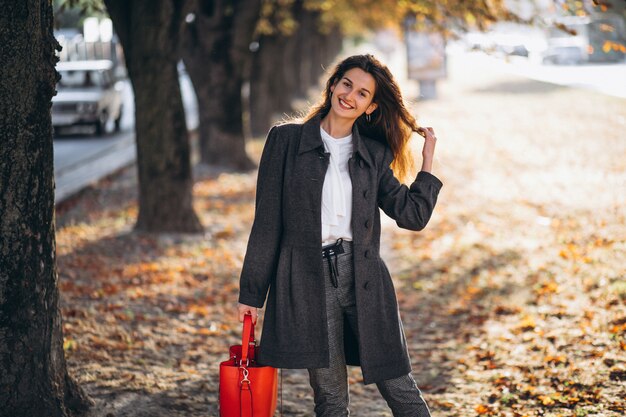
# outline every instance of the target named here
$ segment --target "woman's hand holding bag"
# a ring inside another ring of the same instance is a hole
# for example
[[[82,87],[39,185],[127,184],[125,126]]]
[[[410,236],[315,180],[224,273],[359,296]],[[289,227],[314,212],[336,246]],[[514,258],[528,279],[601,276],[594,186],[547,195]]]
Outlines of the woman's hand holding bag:
[[[220,363],[219,388],[220,417],[272,417],[276,409],[277,402],[278,384],[277,369],[269,366],[259,366],[256,361],[256,353],[257,347],[254,335],[254,325],[251,314],[245,314],[241,345],[232,345],[229,350],[230,358]]]

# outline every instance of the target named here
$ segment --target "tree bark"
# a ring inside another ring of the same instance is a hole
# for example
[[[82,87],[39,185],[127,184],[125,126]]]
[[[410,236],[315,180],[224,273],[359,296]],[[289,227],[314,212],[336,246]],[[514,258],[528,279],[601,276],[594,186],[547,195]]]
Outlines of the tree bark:
[[[327,36],[326,48],[324,50],[324,61],[329,65],[337,56],[341,52],[343,48],[343,37],[340,28],[336,26],[337,27],[332,28]]]
[[[259,136],[267,134],[275,114],[279,114],[283,111],[289,112],[290,108],[284,108],[281,103],[284,103],[283,96],[291,97],[291,92],[289,88],[289,84],[284,78],[285,71],[283,70],[285,66],[292,68],[285,56],[286,37],[282,35],[260,36],[259,43],[259,49],[254,57],[253,64],[254,71],[251,72],[250,83],[250,128],[253,136]]]
[[[291,35],[278,34],[260,37],[260,49],[254,57],[250,91],[251,112],[250,116],[252,135],[259,136],[267,133],[276,114],[293,113],[292,102],[294,98],[307,99],[309,90],[312,86],[319,92],[319,78],[330,65],[335,57],[341,50],[342,37],[338,28],[331,29],[328,34],[318,34],[318,13],[305,10],[299,2],[293,2],[292,12],[299,24],[297,30]]]
[[[300,82],[299,89],[305,96],[312,86],[317,92],[320,86],[320,78],[325,72],[329,73],[334,68],[330,68],[333,60],[342,49],[342,38],[338,27],[332,28],[322,31],[320,25],[320,17],[319,12],[313,11],[306,11],[302,16],[302,29],[299,33],[300,40],[298,40],[299,48],[298,50],[299,56],[295,58],[300,62],[301,68],[299,82]]]
[[[53,148],[51,117],[51,99],[54,94],[57,76],[55,50],[59,46],[53,35],[53,18],[51,1],[43,0],[21,0],[4,4],[0,11],[0,36],[3,41],[0,50],[0,144],[0,406],[0,417],[18,416],[41,417],[72,416],[89,408],[93,403],[68,374],[63,349],[62,319],[60,315],[55,250]]]
[[[249,47],[260,10],[261,0],[225,0],[219,1],[195,0],[191,9],[194,19],[184,26],[182,56],[195,89],[199,108],[199,137],[201,162],[230,169],[247,170],[256,167],[246,153],[243,121],[242,90],[243,81],[249,77],[252,56]]]
[[[254,57],[254,62],[250,80],[250,124],[252,133],[256,136],[265,135],[268,131],[276,116],[283,114],[292,115],[292,102],[293,98],[305,98],[305,91],[300,88],[299,74],[302,64],[300,60],[301,54],[307,53],[300,50],[303,46],[299,44],[302,31],[303,0],[297,0],[290,4],[280,6],[277,10],[284,8],[283,13],[289,12],[297,23],[295,30],[288,34],[277,29],[275,34],[261,36],[259,40],[260,47]],[[279,18],[275,16],[274,26],[280,26]]]
[[[129,75],[134,89],[135,105],[137,160],[139,184],[139,212],[135,230],[150,232],[172,232],[195,233],[204,230],[192,206],[192,177],[190,147],[177,71],[179,30],[185,0],[126,1],[122,0],[104,0],[123,48]]]
[[[313,80],[311,76],[313,66],[320,66],[322,62],[316,61],[313,47],[315,39],[319,36],[317,32],[317,14],[310,11],[304,11],[300,20],[300,29],[295,40],[299,46],[296,52],[296,58],[300,64],[298,75],[298,90],[305,96],[308,90],[313,84]]]

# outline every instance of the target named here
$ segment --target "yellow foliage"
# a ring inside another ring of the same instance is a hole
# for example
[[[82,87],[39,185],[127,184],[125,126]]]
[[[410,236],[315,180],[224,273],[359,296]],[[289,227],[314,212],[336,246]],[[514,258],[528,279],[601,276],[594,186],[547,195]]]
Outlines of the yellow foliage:
[[[305,10],[316,13],[319,17],[317,30],[321,33],[327,33],[337,26],[344,35],[362,35],[376,29],[389,28],[397,31],[401,30],[405,16],[414,15],[417,22],[433,24],[436,29],[448,34],[447,24],[449,20],[465,21],[469,27],[486,28],[491,22],[508,17],[508,12],[504,5],[504,0],[474,1],[450,0],[443,2],[426,2],[422,0],[305,0],[303,4]],[[297,29],[299,23],[293,14],[294,0],[273,1],[265,0],[261,10],[261,16],[256,28],[257,33],[269,35],[279,33],[290,35]]]
[[[518,325],[516,326],[516,330],[519,332],[531,331],[535,329],[536,325],[535,319],[531,315],[527,315],[522,318],[522,319]]]
[[[540,395],[538,398],[544,406],[551,406],[555,405],[555,401],[549,396]]]
[[[64,339],[63,346],[64,351],[72,351],[77,349],[77,343],[75,340],[69,339]]]

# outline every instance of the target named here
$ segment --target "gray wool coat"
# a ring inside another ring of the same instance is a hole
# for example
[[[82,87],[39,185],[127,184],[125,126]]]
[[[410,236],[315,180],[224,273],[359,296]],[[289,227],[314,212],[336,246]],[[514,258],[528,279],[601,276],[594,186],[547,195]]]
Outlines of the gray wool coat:
[[[272,127],[267,136],[258,171],[254,219],[240,276],[239,303],[261,308],[267,301],[257,359],[259,363],[280,368],[312,368],[329,367],[329,355],[321,249],[321,207],[322,187],[331,154],[325,152],[320,134],[321,117],[317,116],[306,123],[289,123]],[[354,152],[348,163],[352,186],[352,238],[359,341],[345,321],[344,330],[344,347],[347,365],[361,365],[364,385],[408,374],[412,370],[394,288],[389,271],[379,254],[381,225],[379,207],[402,228],[418,231],[423,229],[431,217],[442,183],[436,176],[420,170],[410,188],[396,180],[389,166],[393,157],[391,149],[380,142],[359,134],[355,123],[352,130]]]

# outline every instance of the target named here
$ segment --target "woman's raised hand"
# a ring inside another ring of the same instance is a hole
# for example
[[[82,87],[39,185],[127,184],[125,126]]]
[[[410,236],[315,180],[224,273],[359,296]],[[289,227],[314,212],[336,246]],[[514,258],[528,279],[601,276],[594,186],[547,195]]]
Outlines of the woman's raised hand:
[[[431,172],[432,168],[432,164],[434,156],[434,150],[437,138],[432,127],[425,127],[427,128],[419,127],[418,132],[425,140],[423,148],[422,153],[423,158],[422,171]]]
[[[255,307],[250,306],[239,303],[238,304],[238,316],[239,322],[243,322],[246,313],[250,313],[252,317],[252,321],[255,325],[257,320],[258,314],[258,309]]]

